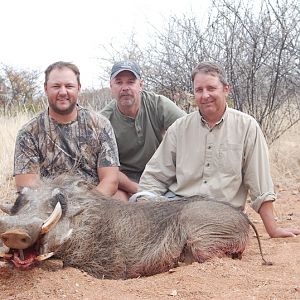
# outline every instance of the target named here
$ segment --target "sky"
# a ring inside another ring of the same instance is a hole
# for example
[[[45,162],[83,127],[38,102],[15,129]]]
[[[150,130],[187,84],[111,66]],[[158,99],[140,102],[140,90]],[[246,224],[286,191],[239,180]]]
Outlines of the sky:
[[[98,88],[100,84],[99,74],[102,67],[99,58],[103,57],[103,49],[101,45],[108,46],[111,42],[118,47],[118,42],[126,40],[132,32],[136,32],[138,37],[147,39],[154,27],[161,28],[171,15],[196,14],[202,14],[207,6],[207,2],[203,0],[128,0],[124,1],[116,0],[32,0],[2,0],[0,5],[1,10],[0,25],[1,30],[0,59],[0,64],[8,65],[18,69],[37,70],[42,72],[52,63],[59,60],[71,61],[79,67],[81,75],[82,88]]]

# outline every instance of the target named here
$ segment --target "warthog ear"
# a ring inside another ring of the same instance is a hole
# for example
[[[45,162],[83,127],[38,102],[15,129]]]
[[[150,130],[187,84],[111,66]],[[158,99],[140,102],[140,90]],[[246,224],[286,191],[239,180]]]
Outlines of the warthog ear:
[[[11,210],[13,206],[13,204],[6,203],[4,204],[0,204],[0,209],[5,213],[9,215],[11,214]]]
[[[10,215],[14,215],[15,214],[19,211],[22,206],[23,208],[25,204],[26,205],[29,201],[25,194],[21,193],[20,192],[15,202],[11,208],[10,211]],[[25,189],[24,187],[23,190]]]

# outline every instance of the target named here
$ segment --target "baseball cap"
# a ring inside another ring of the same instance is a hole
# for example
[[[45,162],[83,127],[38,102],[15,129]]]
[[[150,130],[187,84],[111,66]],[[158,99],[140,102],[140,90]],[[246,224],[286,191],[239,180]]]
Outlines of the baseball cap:
[[[140,79],[141,77],[141,72],[139,67],[138,64],[132,61],[122,61],[114,64],[111,71],[111,75],[110,79],[112,79],[116,76],[121,72],[124,71],[129,71],[133,73],[137,79]]]

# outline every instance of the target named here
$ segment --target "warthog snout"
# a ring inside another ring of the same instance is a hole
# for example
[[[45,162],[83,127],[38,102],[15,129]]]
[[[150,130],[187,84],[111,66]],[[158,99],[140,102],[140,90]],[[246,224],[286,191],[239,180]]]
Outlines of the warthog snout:
[[[8,230],[5,232],[1,234],[1,239],[6,246],[10,248],[17,249],[25,249],[31,246],[32,242],[32,240],[28,233],[21,229],[15,229],[11,230]]]

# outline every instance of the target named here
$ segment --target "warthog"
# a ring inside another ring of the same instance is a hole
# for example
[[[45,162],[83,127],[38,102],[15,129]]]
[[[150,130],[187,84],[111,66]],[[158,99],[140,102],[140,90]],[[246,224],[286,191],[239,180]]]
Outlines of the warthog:
[[[215,256],[221,257],[227,255],[239,259],[247,244],[249,229],[249,221],[246,215],[227,204],[198,196],[172,201],[126,203],[102,196],[97,192],[90,189],[77,178],[63,176],[51,181],[47,181],[37,189],[23,189],[13,205],[1,208],[10,215],[0,216],[0,233],[3,244],[0,248],[1,255],[5,260],[9,260],[17,267],[25,269],[35,262],[48,258],[53,255],[63,260],[64,265],[77,267],[99,278],[132,278],[142,276],[147,276],[166,271],[177,266],[179,262],[203,262]]]

